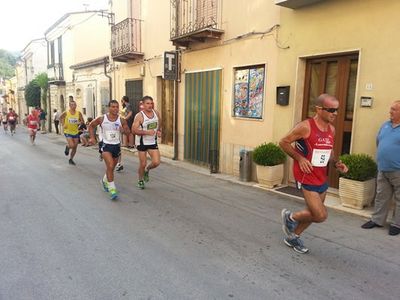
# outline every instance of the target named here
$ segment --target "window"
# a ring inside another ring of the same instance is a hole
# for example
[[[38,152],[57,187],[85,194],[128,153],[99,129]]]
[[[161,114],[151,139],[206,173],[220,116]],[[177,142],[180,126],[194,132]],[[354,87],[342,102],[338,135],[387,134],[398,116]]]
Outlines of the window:
[[[264,94],[265,65],[259,65],[255,66],[240,68],[236,68],[234,72],[234,112],[233,110],[234,117],[261,119],[262,117]]]
[[[49,56],[48,57],[48,65],[50,66],[54,66],[55,60],[55,56],[54,41],[50,41],[48,45],[49,45],[48,52]]]

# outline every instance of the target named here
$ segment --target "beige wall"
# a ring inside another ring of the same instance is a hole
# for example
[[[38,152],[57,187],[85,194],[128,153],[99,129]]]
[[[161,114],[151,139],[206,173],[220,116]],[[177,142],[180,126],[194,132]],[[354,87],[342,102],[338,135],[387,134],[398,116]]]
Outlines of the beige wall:
[[[275,93],[277,66],[277,57],[278,53],[274,37],[276,32],[272,30],[272,34],[260,35],[252,35],[247,38],[235,39],[237,37],[253,31],[262,32],[267,30],[279,23],[279,9],[270,1],[239,1],[233,5],[225,0],[222,5],[222,28],[225,32],[221,41],[191,46],[191,50],[184,51],[182,57],[182,71],[198,71],[216,68],[222,68],[222,91],[220,139],[220,172],[238,175],[239,161],[239,150],[244,149],[251,149],[260,144],[267,141],[273,141],[273,124],[275,116]],[[234,67],[257,65],[264,64],[266,68],[264,101],[263,108],[263,116],[261,120],[239,118],[233,117],[233,101]],[[184,111],[185,77],[183,72],[179,92],[179,129],[180,159],[183,159]]]
[[[274,123],[274,139],[279,139],[291,128],[294,123],[300,120],[303,98],[304,66],[304,58],[316,55],[337,53],[358,50],[360,54],[353,126],[352,152],[357,153],[364,152],[375,156],[375,136],[382,122],[388,119],[389,106],[393,99],[400,99],[400,94],[397,86],[400,81],[400,54],[398,50],[400,43],[395,37],[400,24],[398,13],[400,9],[400,1],[394,0],[383,1],[377,0],[338,0],[334,1],[324,1],[319,4],[296,10],[281,9],[281,28],[278,40],[289,49],[279,51],[278,85],[291,85],[290,105],[286,107],[275,106],[275,112],[280,121]],[[374,100],[372,108],[360,108],[360,96],[372,96]],[[373,90],[366,90],[366,84],[372,84]]]

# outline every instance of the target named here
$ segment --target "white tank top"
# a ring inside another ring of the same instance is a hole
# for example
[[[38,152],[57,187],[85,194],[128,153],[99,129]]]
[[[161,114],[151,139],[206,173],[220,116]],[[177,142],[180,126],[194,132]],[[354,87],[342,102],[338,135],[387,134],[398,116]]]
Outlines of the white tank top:
[[[155,111],[153,110],[152,109],[153,114],[153,118],[149,118],[143,111],[139,112],[143,114],[143,122],[141,125],[141,129],[144,130],[153,130],[158,131],[159,126],[159,122],[158,117]],[[157,134],[153,134],[155,135],[145,135],[141,136],[137,135],[135,137],[135,144],[138,145],[153,145],[157,144]]]
[[[116,121],[110,121],[107,116],[107,114],[104,114],[103,119],[103,121],[100,126],[101,126],[101,135],[103,143],[108,144],[120,144],[120,130],[122,126],[122,124],[119,115]]]

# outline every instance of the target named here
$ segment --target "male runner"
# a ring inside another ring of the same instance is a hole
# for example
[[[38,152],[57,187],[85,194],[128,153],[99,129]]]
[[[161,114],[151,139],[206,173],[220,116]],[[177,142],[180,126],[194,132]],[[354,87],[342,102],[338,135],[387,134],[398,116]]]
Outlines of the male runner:
[[[28,115],[27,120],[26,119],[29,134],[30,140],[32,145],[35,145],[36,132],[37,132],[39,125],[39,119],[35,113],[33,109],[32,109],[31,113]]]
[[[10,131],[11,135],[15,134],[16,132],[16,125],[18,116],[12,108],[9,108],[9,112],[6,117],[7,122],[10,128]]]
[[[159,113],[153,109],[153,99],[149,95],[142,98],[143,104],[143,110],[136,114],[132,128],[132,133],[136,135],[135,138],[136,147],[138,151],[139,161],[138,176],[139,178],[137,186],[141,189],[146,188],[144,183],[149,181],[149,170],[157,167],[160,163],[160,154],[157,143],[157,137],[161,137],[161,119]],[[151,163],[147,166],[147,152],[151,158]]]
[[[287,246],[292,247],[297,253],[306,253],[309,251],[304,245],[300,237],[301,233],[312,223],[319,223],[325,221],[327,217],[327,210],[324,203],[328,187],[327,178],[327,167],[329,162],[332,161],[335,168],[341,172],[346,173],[348,170],[346,165],[336,159],[333,152],[335,130],[332,124],[336,117],[339,105],[338,100],[332,96],[327,94],[322,94],[316,100],[316,113],[313,118],[305,120],[296,125],[279,143],[282,149],[290,156],[294,159],[294,166],[293,170],[295,179],[298,187],[302,189],[303,194],[307,207],[303,210],[296,212],[292,212],[286,209],[282,209],[282,215],[283,229],[287,237],[283,240]],[[291,145],[295,142],[295,148]]]
[[[116,199],[118,196],[114,181],[114,170],[121,152],[120,140],[121,132],[122,130],[125,134],[129,134],[129,129],[126,120],[120,118],[119,113],[119,105],[117,100],[111,100],[108,105],[109,109],[108,113],[95,119],[89,124],[90,144],[96,144],[95,132],[95,128],[100,125],[102,140],[99,144],[99,148],[106,166],[106,173],[101,181],[104,190],[109,193],[112,200]]]
[[[69,110],[62,113],[60,117],[60,122],[64,127],[64,134],[66,138],[67,144],[64,153],[67,157],[70,153],[69,165],[75,165],[73,159],[76,153],[79,141],[79,132],[78,128],[80,123],[84,122],[83,116],[82,116],[81,112],[77,111],[76,108],[77,107],[76,102],[72,99],[69,103]]]

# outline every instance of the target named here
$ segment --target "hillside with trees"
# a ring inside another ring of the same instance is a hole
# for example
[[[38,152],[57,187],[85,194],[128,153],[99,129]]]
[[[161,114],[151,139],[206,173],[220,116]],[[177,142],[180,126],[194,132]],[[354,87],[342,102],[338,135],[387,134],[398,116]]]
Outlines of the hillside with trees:
[[[17,55],[13,53],[3,49],[0,49],[0,77],[9,79],[10,78],[14,76],[14,68],[16,63]]]

